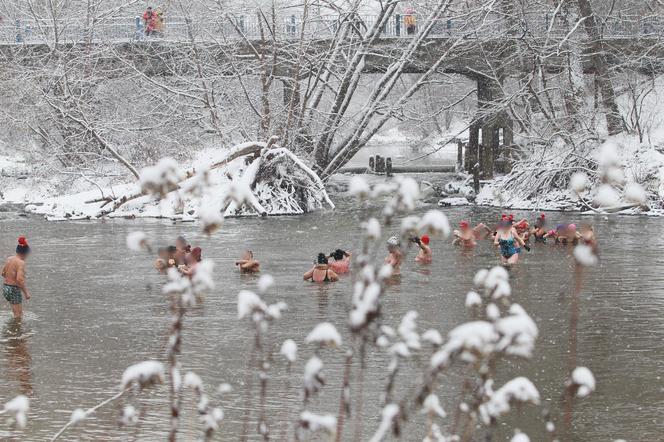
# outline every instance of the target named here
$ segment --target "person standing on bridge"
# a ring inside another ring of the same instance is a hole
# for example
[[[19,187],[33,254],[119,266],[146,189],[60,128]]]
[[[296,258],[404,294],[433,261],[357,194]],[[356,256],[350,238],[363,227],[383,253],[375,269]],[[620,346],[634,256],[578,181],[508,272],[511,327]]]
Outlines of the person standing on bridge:
[[[414,35],[416,31],[417,21],[416,23],[415,9],[408,7],[405,11],[404,23],[406,27],[407,35]]]
[[[155,26],[157,18],[156,13],[152,9],[152,7],[148,6],[142,17],[144,24],[146,37],[152,35],[155,33]]]

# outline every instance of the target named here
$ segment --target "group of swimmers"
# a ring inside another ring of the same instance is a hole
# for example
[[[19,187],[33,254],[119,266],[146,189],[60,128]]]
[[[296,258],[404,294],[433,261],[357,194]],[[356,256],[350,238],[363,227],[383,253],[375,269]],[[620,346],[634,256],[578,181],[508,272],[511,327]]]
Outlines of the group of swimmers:
[[[339,275],[350,272],[351,253],[341,249],[337,249],[328,255],[319,252],[316,262],[312,268],[304,274],[303,279],[315,282],[335,282],[339,280]],[[401,242],[398,237],[394,236],[387,240],[387,249],[388,253],[384,261],[386,264],[390,264],[392,268],[392,276],[398,276],[401,272],[401,266],[403,262],[403,251],[401,246]],[[423,264],[428,264],[432,262],[432,251],[429,246],[430,238],[427,234],[420,237],[413,237],[408,240],[418,246],[418,253],[414,261]]]
[[[502,215],[494,230],[482,223],[472,226],[469,222],[464,220],[459,223],[459,228],[453,232],[453,243],[465,247],[474,247],[481,239],[492,239],[494,246],[498,249],[502,263],[506,265],[516,264],[523,249],[530,251],[530,239],[537,243],[546,243],[575,245],[581,243],[596,248],[596,240],[592,225],[584,224],[579,230],[575,224],[558,224],[555,229],[547,229],[546,216],[542,212],[532,225],[525,218],[515,223],[513,215]],[[201,259],[201,248],[189,246],[184,237],[180,236],[176,241],[175,245],[160,249],[155,266],[161,273],[174,266],[182,273],[191,277]],[[304,280],[316,282],[337,282],[340,276],[350,271],[351,253],[340,248],[328,254],[319,253],[312,268],[303,275]],[[403,261],[403,249],[399,237],[393,236],[387,240],[387,255],[384,262],[391,265],[393,277],[400,275]],[[418,237],[411,237],[408,241],[417,246],[418,252],[414,261],[421,264],[431,264],[433,256],[429,235]],[[259,273],[261,264],[255,259],[252,251],[246,250],[235,263],[241,274]]]
[[[158,257],[155,263],[155,268],[161,273],[166,273],[169,268],[177,268],[180,273],[189,277],[193,276],[197,265],[202,261],[202,249],[199,247],[191,247],[183,236],[178,236],[174,245],[158,249]]]
[[[175,241],[175,245],[164,247],[158,249],[158,256],[154,265],[158,272],[162,273],[166,273],[169,268],[177,268],[180,273],[189,277],[193,276],[196,270],[197,265],[202,261],[202,249],[199,247],[192,247],[183,236],[178,236]],[[247,249],[235,263],[241,273],[257,273],[260,269],[260,263],[254,259],[253,252]]]
[[[555,229],[547,229],[546,222],[546,216],[542,212],[532,226],[525,218],[515,223],[513,215],[502,215],[494,231],[483,223],[471,228],[469,221],[460,221],[459,229],[454,231],[454,243],[466,247],[474,247],[478,240],[492,238],[495,246],[499,248],[502,264],[516,264],[523,249],[530,250],[530,239],[537,243],[549,243],[567,245],[575,245],[582,243],[596,249],[597,243],[593,227],[588,224],[583,224],[579,230],[575,224],[558,224]]]

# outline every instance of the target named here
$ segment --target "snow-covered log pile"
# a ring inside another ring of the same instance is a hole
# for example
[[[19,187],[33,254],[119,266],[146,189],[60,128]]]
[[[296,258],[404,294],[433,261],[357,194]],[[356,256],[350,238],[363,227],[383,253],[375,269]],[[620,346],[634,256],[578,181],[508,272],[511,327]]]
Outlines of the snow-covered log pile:
[[[269,143],[255,142],[244,143],[223,151],[217,151],[203,155],[189,169],[181,169],[175,160],[168,158],[162,159],[157,165],[143,168],[138,182],[45,199],[42,204],[32,204],[25,207],[27,212],[44,215],[48,220],[93,219],[104,217],[142,218],[165,218],[187,220],[201,219],[208,224],[220,223],[224,216],[241,216],[294,215],[334,207],[319,176],[289,150],[275,146],[273,139]]]
[[[497,178],[484,186],[476,199],[477,204],[529,210],[561,210],[640,213],[645,212],[654,215],[664,214],[664,153],[652,146],[639,143],[636,137],[623,135],[613,137],[602,143],[589,144],[580,150],[562,146],[553,146],[543,154],[530,155],[516,163],[511,173]]]

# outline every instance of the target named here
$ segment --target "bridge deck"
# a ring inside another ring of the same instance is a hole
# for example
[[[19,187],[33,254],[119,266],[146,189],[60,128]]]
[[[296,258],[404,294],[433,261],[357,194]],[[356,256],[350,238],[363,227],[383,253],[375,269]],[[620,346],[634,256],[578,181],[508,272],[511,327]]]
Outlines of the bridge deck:
[[[17,19],[13,24],[5,20],[0,28],[0,45],[29,44],[46,44],[54,42],[56,34],[60,43],[119,43],[152,39],[177,42],[189,41],[190,36],[199,41],[242,40],[238,30],[249,40],[260,40],[260,28],[256,20],[244,16],[234,17],[234,25],[227,19],[206,23],[198,22],[189,23],[182,17],[167,17],[163,26],[163,31],[146,37],[144,22],[138,17],[117,17],[90,24],[75,20],[62,20],[58,21]],[[501,35],[519,38],[526,36],[564,38],[569,32],[568,25],[557,20],[552,23],[549,14],[537,14],[511,27],[502,18],[494,17],[477,24],[458,17],[443,18],[433,28],[430,38],[459,38],[478,39]],[[604,33],[605,39],[620,38],[660,38],[664,36],[664,18],[659,16],[644,17],[627,17],[617,21],[607,21]],[[384,38],[411,38],[424,18],[416,15],[408,16],[398,14],[391,17],[381,33]],[[339,16],[321,16],[307,22],[304,34],[309,39],[327,39],[332,38],[345,17]],[[302,22],[295,16],[281,18],[274,34],[279,40],[300,39]],[[359,29],[367,29],[375,24],[376,16],[362,16],[355,20]],[[407,21],[415,24],[410,29],[405,25]]]

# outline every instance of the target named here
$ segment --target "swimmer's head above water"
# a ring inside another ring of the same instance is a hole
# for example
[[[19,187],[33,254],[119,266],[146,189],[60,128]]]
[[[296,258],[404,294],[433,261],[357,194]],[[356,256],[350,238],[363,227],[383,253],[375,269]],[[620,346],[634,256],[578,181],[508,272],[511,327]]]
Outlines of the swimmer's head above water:
[[[326,264],[328,264],[328,260],[327,256],[323,253],[319,253],[317,259],[317,264],[321,265]]]
[[[30,254],[31,250],[26,238],[24,236],[20,236],[18,239],[16,249],[16,254],[23,257],[27,257]]]
[[[331,257],[335,259],[335,261],[339,261],[343,260],[346,255],[347,255],[346,251],[345,251],[341,249],[337,249],[329,255]]]
[[[391,236],[387,241],[387,247],[389,251],[395,250],[399,248],[401,244],[399,238],[395,236]]]
[[[459,224],[459,226],[461,230],[465,230],[470,228],[470,224],[468,221],[464,220],[462,220]]]

